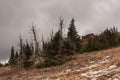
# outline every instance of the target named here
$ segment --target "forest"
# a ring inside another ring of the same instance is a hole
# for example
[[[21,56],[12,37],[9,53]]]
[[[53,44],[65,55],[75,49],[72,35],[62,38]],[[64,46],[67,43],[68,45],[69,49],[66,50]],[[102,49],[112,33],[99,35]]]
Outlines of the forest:
[[[49,40],[44,40],[44,38],[42,38],[42,45],[41,47],[39,41],[38,43],[38,38],[35,26],[31,26],[31,31],[34,39],[34,43],[28,42],[28,40],[24,40],[20,35],[19,40],[19,47],[20,47],[19,51],[16,51],[14,47],[12,45],[11,50],[11,55],[7,65],[14,67],[18,66],[25,68],[32,66],[34,66],[37,68],[43,68],[47,67],[60,65],[65,63],[68,61],[73,60],[72,55],[79,54],[84,54],[85,52],[89,52],[102,50],[110,48],[119,46],[120,44],[120,32],[119,34],[117,27],[107,28],[98,35],[96,35],[92,33],[84,36],[80,36],[77,31],[74,18],[72,18],[70,23],[68,27],[68,30],[66,36],[63,36],[64,30],[63,32],[64,19],[60,18],[59,23],[58,30],[55,32],[50,33],[50,37]]]

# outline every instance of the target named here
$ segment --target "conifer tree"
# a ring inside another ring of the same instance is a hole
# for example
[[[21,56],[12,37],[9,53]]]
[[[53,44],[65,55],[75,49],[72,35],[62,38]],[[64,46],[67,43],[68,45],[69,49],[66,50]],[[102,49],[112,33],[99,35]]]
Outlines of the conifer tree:
[[[73,50],[76,52],[80,52],[80,46],[81,48],[80,41],[80,37],[77,32],[75,24],[75,20],[73,19],[72,18],[70,25],[68,29],[67,37],[69,42],[70,42],[70,45],[73,46]]]
[[[17,65],[18,61],[19,56],[17,51],[16,50],[15,57],[15,62]]]
[[[30,58],[31,54],[32,56],[32,51],[30,46],[28,42],[26,40],[25,52],[25,56],[28,58]]]
[[[100,36],[103,42],[104,42],[104,46],[108,48],[108,47],[115,46],[118,44],[118,38],[117,34],[118,34],[117,28],[114,27],[109,29],[108,28],[104,30],[103,34],[102,32]]]
[[[16,61],[15,63],[15,56],[14,51],[14,47],[12,47],[11,50],[11,55],[9,61],[9,65],[13,65],[11,66],[15,65]]]
[[[15,57],[16,55],[16,59],[18,59],[19,56],[18,53],[17,51]]]
[[[32,55],[32,51],[30,46],[28,42],[26,40],[26,44],[24,44],[24,49],[23,47],[24,54],[24,58],[22,59],[24,59],[22,63],[23,63],[23,66],[26,67],[30,66],[32,63],[32,61],[30,59]]]
[[[73,19],[72,18],[70,25],[68,29],[68,34],[67,35],[68,39],[72,40],[70,41],[75,41],[76,39],[77,37],[78,39],[78,34],[76,30],[75,24],[75,20]]]
[[[43,47],[42,47],[44,55],[48,57],[55,58],[57,58],[61,56],[63,52],[63,45],[64,47],[63,41],[64,43],[63,38],[63,28],[64,20],[60,18],[59,23],[59,28],[57,32],[56,31],[54,35],[52,30],[52,32],[50,36],[50,41],[47,42],[47,41],[42,40],[42,43]]]

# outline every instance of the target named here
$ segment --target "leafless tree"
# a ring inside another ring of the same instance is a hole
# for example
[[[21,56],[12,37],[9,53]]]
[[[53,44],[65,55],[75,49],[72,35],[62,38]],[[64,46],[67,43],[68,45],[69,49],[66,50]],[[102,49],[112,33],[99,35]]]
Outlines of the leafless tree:
[[[41,53],[39,46],[38,37],[37,36],[37,32],[34,25],[32,25],[31,29],[33,36],[35,44],[34,43],[35,46],[34,51],[35,55],[34,56],[34,60],[38,60],[37,61],[39,60],[41,56],[40,51]]]

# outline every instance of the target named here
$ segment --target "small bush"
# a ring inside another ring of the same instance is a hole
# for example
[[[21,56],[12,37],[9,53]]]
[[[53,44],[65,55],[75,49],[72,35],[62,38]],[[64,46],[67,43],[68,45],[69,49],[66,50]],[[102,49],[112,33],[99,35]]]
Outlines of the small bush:
[[[57,60],[49,58],[46,58],[43,63],[41,63],[37,64],[37,68],[46,68],[47,67],[60,65],[65,63],[64,59],[59,59]]]
[[[25,61],[23,64],[24,67],[27,68],[25,67],[29,67],[34,63],[30,61]]]
[[[4,64],[0,63],[0,67],[4,66],[2,65]]]

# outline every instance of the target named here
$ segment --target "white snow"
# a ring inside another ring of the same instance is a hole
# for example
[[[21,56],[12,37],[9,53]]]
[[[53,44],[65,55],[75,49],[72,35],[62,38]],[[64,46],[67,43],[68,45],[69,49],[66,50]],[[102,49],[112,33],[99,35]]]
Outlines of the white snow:
[[[67,74],[71,72],[73,70],[69,69],[66,69],[68,70],[65,70],[66,75]]]
[[[92,62],[88,62],[90,63],[94,63],[94,61],[90,61]]]
[[[110,61],[107,60],[99,62],[100,63],[102,63],[100,64],[106,63]]]
[[[115,79],[111,79],[114,80],[120,80],[117,78],[113,78]]]
[[[104,64],[109,64],[111,56],[108,56],[104,57],[100,60],[96,62],[92,61],[88,62],[93,64],[87,65],[87,67],[83,67],[79,69],[71,71],[73,70],[69,69],[65,70],[65,74],[66,73],[76,72],[87,71],[78,75],[81,77],[83,77],[90,78],[92,80],[97,80],[98,77],[105,75],[107,75],[114,72],[120,71],[120,67],[119,69],[116,64],[110,65],[106,65],[106,67],[104,67]],[[113,75],[115,76],[106,80],[120,80],[120,74],[116,74],[117,75]],[[102,66],[103,69],[101,69]]]
[[[112,69],[118,67],[116,65],[112,65],[108,67],[108,69]]]
[[[86,73],[82,73],[81,76],[87,76],[87,74]]]

